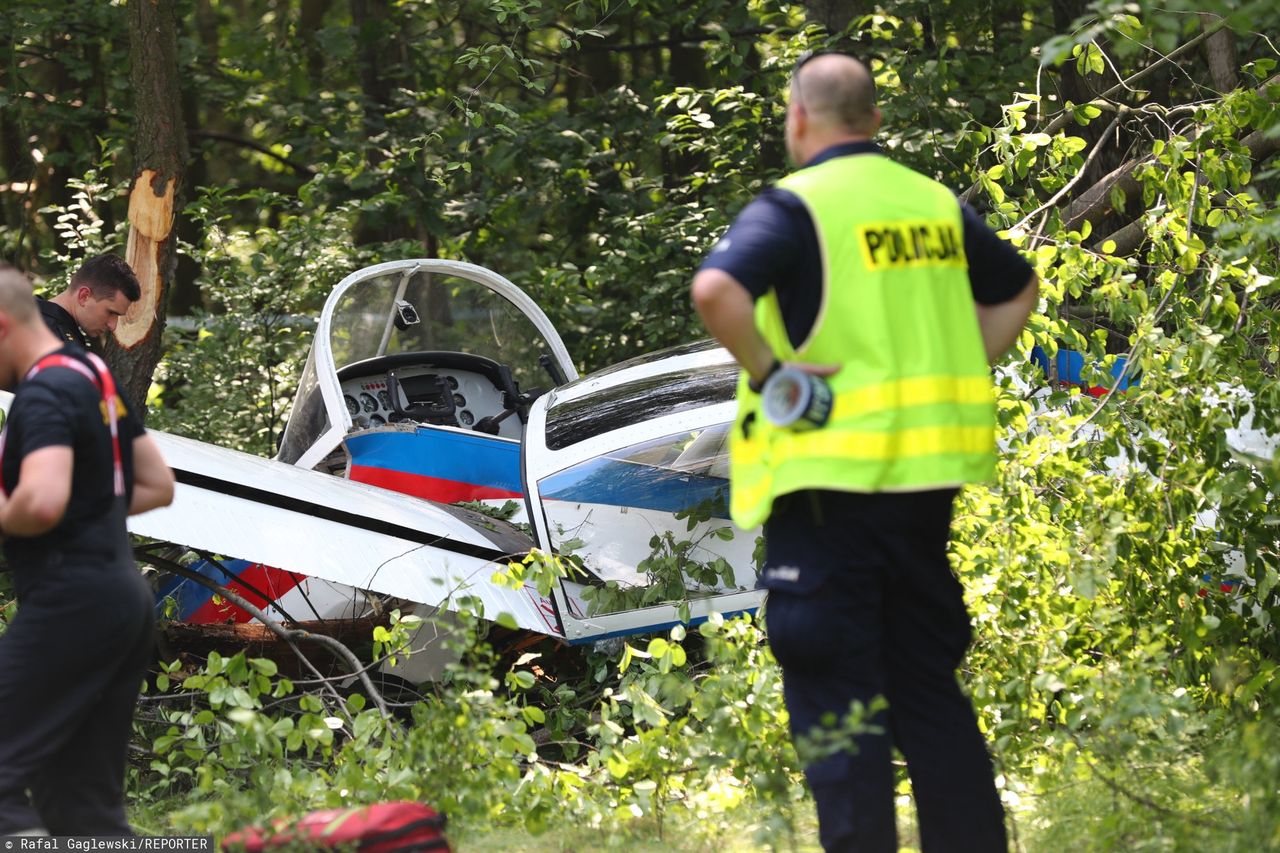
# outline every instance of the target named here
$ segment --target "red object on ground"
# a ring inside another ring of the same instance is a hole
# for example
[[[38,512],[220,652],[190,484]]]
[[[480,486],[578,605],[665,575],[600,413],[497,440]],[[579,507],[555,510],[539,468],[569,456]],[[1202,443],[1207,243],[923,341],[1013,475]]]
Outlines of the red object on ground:
[[[221,844],[223,851],[245,851],[249,853],[285,848],[292,850],[355,850],[364,853],[406,853],[410,851],[449,851],[449,846],[442,833],[447,819],[429,806],[413,802],[393,802],[361,807],[313,812],[296,821],[276,820],[269,829],[249,828],[230,834]]]

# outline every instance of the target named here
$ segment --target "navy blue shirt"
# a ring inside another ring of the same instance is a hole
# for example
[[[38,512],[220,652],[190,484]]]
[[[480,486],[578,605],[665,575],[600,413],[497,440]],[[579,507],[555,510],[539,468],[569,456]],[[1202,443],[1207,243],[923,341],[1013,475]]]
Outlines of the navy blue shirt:
[[[823,275],[817,234],[807,208],[797,195],[775,186],[761,192],[740,214],[703,263],[701,269],[719,269],[735,277],[757,300],[771,289],[776,290],[789,338],[796,347],[809,336],[820,307]],[[1031,279],[1033,268],[1010,243],[998,237],[974,210],[956,200],[961,207],[968,272],[975,303],[991,305],[1007,301],[1019,293]],[[859,155],[882,156],[874,141],[843,143],[824,150],[807,164],[807,168],[840,156]]]
[[[37,305],[46,325],[61,339],[69,343],[74,343],[88,351],[94,350],[87,337],[75,321],[71,314],[55,302],[39,297],[37,301]]]

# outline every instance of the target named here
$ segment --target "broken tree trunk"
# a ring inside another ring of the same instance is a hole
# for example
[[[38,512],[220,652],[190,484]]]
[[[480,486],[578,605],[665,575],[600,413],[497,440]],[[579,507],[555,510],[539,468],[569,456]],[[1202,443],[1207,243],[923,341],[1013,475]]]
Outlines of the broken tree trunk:
[[[125,257],[140,281],[142,296],[119,322],[113,341],[107,341],[107,358],[136,412],[145,417],[145,404],[153,373],[161,355],[166,302],[176,266],[175,247],[171,237],[184,167],[189,158],[178,83],[176,23],[173,0],[141,0],[130,3],[131,80],[134,97],[135,128],[133,141],[135,177],[129,200],[130,229]]]
[[[1131,196],[1140,191],[1141,187],[1135,173],[1139,167],[1154,160],[1150,154],[1131,159],[1104,176],[1082,193],[1068,206],[1063,215],[1064,226],[1071,231],[1081,228],[1086,220],[1091,222],[1110,212],[1110,200],[1112,191],[1118,189],[1126,195]],[[1255,162],[1261,162],[1280,149],[1280,139],[1263,131],[1256,131],[1243,138],[1242,143],[1249,151]],[[1272,86],[1280,85],[1280,74],[1271,78],[1256,90],[1259,95],[1265,95]],[[1187,133],[1188,138],[1194,139],[1198,132],[1193,126]],[[1114,236],[1124,232],[1122,227]],[[1135,236],[1131,231],[1129,237]]]

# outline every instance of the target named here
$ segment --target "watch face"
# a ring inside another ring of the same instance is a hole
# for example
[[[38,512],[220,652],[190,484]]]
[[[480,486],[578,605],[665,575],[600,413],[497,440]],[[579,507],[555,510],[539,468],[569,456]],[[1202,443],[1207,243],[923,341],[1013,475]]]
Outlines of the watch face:
[[[373,413],[378,411],[378,402],[373,396],[367,393],[360,394],[360,402],[363,409],[366,413]]]
[[[353,417],[359,413],[360,407],[356,399],[350,395],[344,395],[344,400],[349,414]]]

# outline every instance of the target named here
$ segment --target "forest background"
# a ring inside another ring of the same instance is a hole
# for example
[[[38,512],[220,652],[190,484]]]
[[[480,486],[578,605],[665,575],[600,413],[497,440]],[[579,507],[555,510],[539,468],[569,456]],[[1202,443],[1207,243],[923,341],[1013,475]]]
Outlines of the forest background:
[[[276,444],[318,308],[339,278],[367,263],[411,257],[463,258],[507,275],[546,309],[584,370],[701,336],[685,290],[698,261],[748,199],[787,170],[781,138],[786,80],[802,50],[844,49],[868,61],[879,82],[886,152],[952,187],[1028,253],[1043,279],[1043,306],[1001,374],[1002,465],[995,485],[965,492],[952,550],[975,617],[976,638],[963,675],[991,740],[1015,840],[1020,849],[1280,849],[1279,514],[1274,507],[1280,456],[1239,441],[1242,424],[1280,435],[1276,340],[1280,120],[1276,5],[1266,1],[908,0],[870,6],[833,2],[616,0],[554,4],[525,0],[5,0],[0,24],[9,35],[0,66],[0,254],[54,293],[84,257],[134,241],[147,287],[145,318],[110,353],[154,427],[270,456]],[[751,620],[709,625],[586,655],[572,677],[551,678],[534,657],[497,661],[474,620],[462,620],[463,661],[398,723],[357,697],[282,677],[272,661],[212,656],[203,670],[160,677],[140,708],[128,784],[142,830],[223,832],[250,820],[391,797],[421,797],[446,808],[465,847],[637,845],[691,849],[808,845],[812,819],[786,732],[776,670]],[[1136,385],[1095,399],[1030,365],[1031,346],[1086,353],[1086,383],[1119,389],[1115,365]]]

